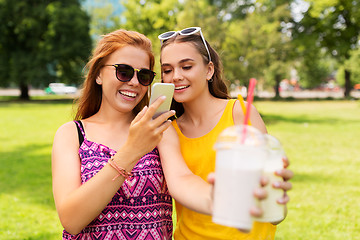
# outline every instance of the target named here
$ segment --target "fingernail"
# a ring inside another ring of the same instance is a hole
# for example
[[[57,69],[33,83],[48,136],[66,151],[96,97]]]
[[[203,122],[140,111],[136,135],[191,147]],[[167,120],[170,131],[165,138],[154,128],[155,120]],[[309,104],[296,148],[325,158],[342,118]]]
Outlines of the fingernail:
[[[259,189],[255,189],[254,192],[255,195],[261,195],[262,191]]]
[[[273,185],[275,187],[280,187],[281,186],[280,182],[274,182]]]

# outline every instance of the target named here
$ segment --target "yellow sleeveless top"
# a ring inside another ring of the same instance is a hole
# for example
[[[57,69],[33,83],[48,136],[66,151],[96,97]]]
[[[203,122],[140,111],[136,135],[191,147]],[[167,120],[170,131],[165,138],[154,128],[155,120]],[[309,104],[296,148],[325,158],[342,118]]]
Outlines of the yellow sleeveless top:
[[[211,216],[198,213],[190,210],[176,202],[177,223],[174,235],[175,240],[180,240],[184,239],[191,240],[208,240],[212,239],[233,240],[273,240],[275,236],[276,227],[270,223],[265,223],[255,222],[251,232],[246,234],[241,232],[234,228],[227,227],[213,223],[211,219]],[[175,120],[172,123],[178,134],[180,142],[182,154],[188,166],[193,173],[199,176],[206,181],[209,173],[215,171],[215,152],[213,148],[219,134],[226,128],[234,125],[233,116],[233,109],[236,99],[230,99],[221,118],[215,127],[210,132],[203,136],[198,138],[186,138],[181,132]]]

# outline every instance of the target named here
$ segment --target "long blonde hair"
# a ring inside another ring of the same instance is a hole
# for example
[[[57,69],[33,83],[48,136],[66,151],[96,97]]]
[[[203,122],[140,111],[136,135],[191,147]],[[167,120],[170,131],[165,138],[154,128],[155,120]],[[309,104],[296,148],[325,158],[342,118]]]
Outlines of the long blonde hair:
[[[74,120],[79,120],[87,118],[93,115],[99,111],[102,99],[102,87],[96,83],[96,80],[109,55],[126,46],[133,46],[141,49],[148,53],[150,64],[149,69],[153,70],[155,61],[154,58],[151,41],[143,34],[137,32],[120,29],[105,35],[103,37],[97,44],[89,61],[85,67],[87,71],[81,92],[81,96],[75,101],[77,104],[77,109]],[[133,114],[137,114],[149,101],[147,93],[133,110]]]

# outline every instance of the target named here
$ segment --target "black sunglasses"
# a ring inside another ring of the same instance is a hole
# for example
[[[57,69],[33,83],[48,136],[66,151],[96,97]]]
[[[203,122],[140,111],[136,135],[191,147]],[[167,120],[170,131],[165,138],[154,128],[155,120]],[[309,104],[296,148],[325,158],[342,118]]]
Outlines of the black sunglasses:
[[[135,71],[137,72],[137,76],[139,83],[145,86],[149,86],[152,82],[156,74],[156,73],[148,69],[136,69],[131,66],[124,64],[115,64],[113,65],[103,65],[106,66],[112,66],[116,68],[116,76],[118,80],[122,82],[126,82],[130,81],[133,77],[135,73]]]

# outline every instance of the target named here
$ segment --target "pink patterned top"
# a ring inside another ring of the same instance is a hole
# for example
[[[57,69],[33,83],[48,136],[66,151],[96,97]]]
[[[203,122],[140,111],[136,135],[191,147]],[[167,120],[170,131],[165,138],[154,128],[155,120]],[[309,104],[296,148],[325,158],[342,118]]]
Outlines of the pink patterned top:
[[[157,148],[155,148],[149,153],[143,156],[132,170],[133,176],[127,179],[119,189],[111,201],[96,219],[95,219],[77,235],[72,235],[64,230],[63,235],[64,240],[74,239],[79,240],[105,239],[109,240],[122,239],[136,240],[144,239],[148,240],[157,239],[166,240],[172,238],[172,199],[168,191],[161,165]],[[87,140],[85,134],[81,121],[76,121],[79,134],[79,140],[80,144],[79,153],[81,161],[81,175],[82,183],[86,182],[105,166],[109,158],[117,152],[106,146]]]

